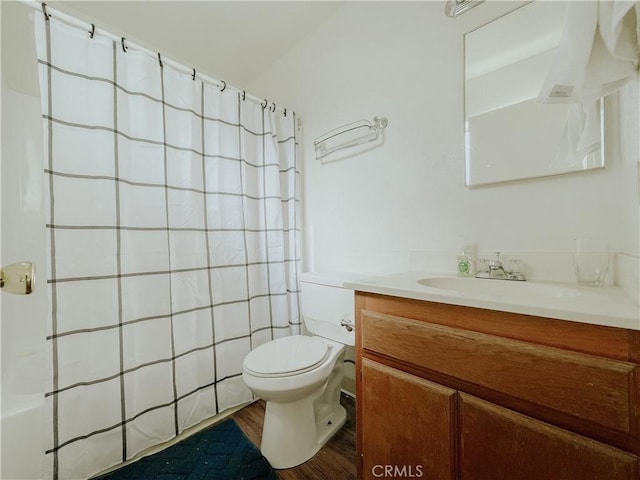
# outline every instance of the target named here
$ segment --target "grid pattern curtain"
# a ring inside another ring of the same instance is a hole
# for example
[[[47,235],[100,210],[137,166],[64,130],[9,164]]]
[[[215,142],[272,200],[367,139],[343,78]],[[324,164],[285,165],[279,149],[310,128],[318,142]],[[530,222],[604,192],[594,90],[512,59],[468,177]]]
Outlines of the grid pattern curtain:
[[[45,141],[45,168],[49,215],[47,226],[49,254],[48,278],[51,306],[47,337],[52,368],[46,396],[51,436],[47,442],[47,462],[51,478],[85,478],[128,459],[152,445],[171,439],[188,427],[253,397],[241,380],[242,360],[251,349],[272,339],[297,333],[300,323],[296,272],[299,266],[298,181],[294,116],[263,108],[231,88],[223,89],[170,67],[148,52],[124,47],[119,41],[58,20],[54,12],[47,21],[42,14],[35,19]]]

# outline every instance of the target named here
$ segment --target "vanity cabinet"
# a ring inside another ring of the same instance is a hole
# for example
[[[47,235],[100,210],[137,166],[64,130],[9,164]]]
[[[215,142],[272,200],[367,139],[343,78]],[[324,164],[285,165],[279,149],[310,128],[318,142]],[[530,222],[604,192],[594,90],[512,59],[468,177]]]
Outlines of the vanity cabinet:
[[[370,473],[364,478],[380,478],[390,466],[397,466],[401,477],[421,477],[447,480],[455,478],[456,465],[455,430],[456,391],[401,371],[364,358],[361,363],[362,387],[362,400],[359,404],[366,422],[362,426],[362,450],[368,453],[363,458],[363,471]],[[402,408],[389,408],[398,405]]]
[[[522,480],[548,478],[563,480],[640,480],[640,331],[621,329],[517,314],[356,292],[357,445],[359,479],[384,477],[485,480]]]

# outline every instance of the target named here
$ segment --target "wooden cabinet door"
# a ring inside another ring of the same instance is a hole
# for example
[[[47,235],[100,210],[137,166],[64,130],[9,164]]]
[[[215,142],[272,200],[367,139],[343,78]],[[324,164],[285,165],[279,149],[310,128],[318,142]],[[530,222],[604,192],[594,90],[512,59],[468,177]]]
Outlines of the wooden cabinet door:
[[[543,479],[568,480],[638,480],[640,474],[638,458],[634,455],[517,413],[459,392],[460,466],[460,480],[539,480]]]
[[[423,478],[431,480],[452,480],[456,478],[456,435],[455,431],[456,391],[376,362],[362,358],[362,394],[360,399],[362,443],[360,450],[362,454],[362,479],[389,478]]]

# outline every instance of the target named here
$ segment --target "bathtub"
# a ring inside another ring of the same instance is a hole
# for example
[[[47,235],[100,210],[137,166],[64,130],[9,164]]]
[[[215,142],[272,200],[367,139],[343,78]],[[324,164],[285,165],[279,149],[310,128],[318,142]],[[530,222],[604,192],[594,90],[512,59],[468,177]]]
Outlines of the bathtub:
[[[44,407],[43,396],[34,394],[16,396],[7,403],[3,393],[2,416],[0,420],[1,440],[0,477],[4,480],[43,479],[44,453]],[[5,403],[15,404],[10,408],[6,408]]]
[[[32,310],[47,293],[42,289],[31,296],[9,296],[2,292],[0,321],[2,366],[1,370],[0,437],[0,480],[30,480],[43,478],[45,453],[45,439],[51,437],[46,435],[45,396],[45,381],[48,374],[45,358],[45,341],[44,314]]]

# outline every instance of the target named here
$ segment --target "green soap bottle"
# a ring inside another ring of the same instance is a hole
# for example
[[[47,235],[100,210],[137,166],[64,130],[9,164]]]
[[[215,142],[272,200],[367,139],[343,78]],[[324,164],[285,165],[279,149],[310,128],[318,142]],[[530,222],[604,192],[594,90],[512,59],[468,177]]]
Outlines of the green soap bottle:
[[[475,264],[473,252],[473,246],[465,245],[457,256],[457,275],[461,277],[473,277],[475,274]]]

